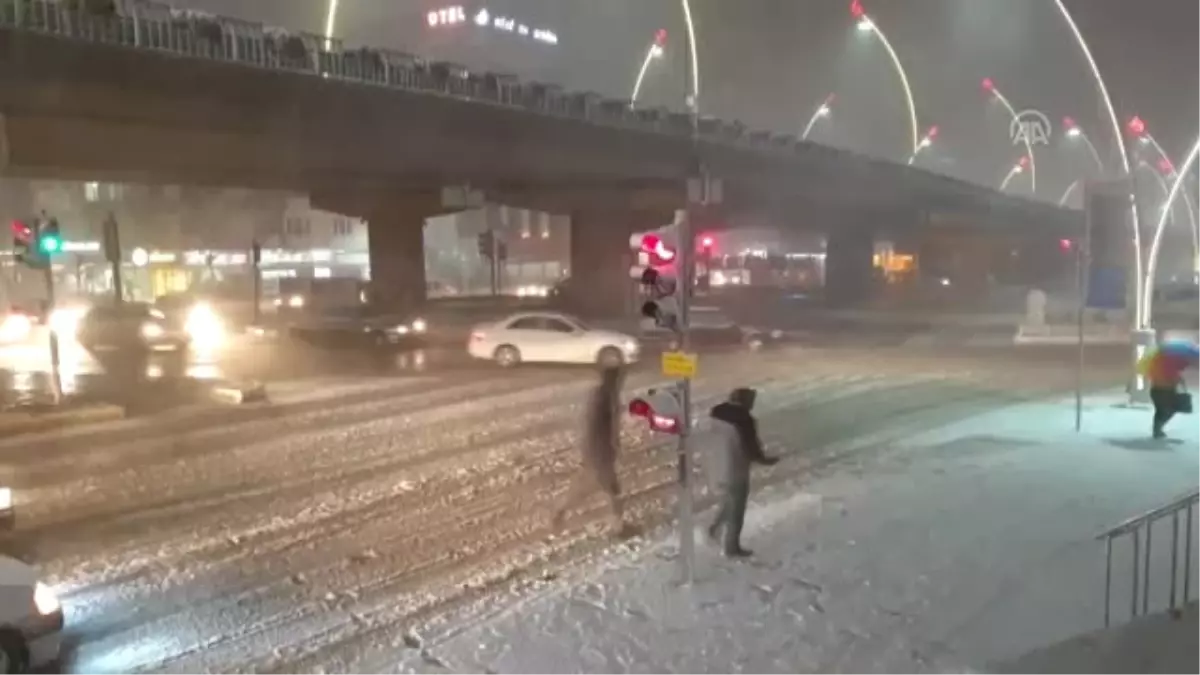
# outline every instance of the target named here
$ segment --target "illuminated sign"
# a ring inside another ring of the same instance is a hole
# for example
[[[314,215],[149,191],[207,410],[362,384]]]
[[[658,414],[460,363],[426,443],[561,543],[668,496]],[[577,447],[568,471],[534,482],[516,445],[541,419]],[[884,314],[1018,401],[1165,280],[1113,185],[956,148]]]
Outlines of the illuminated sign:
[[[512,17],[495,14],[485,7],[473,12],[471,20],[476,26],[514,34],[547,44],[557,45],[559,40],[557,34],[552,30],[533,27]],[[452,26],[467,23],[467,13],[462,6],[450,6],[428,12],[427,21],[430,27]]]
[[[427,17],[427,22],[430,27],[435,27],[460,24],[466,22],[466,12],[462,6],[450,6],[428,12]]]

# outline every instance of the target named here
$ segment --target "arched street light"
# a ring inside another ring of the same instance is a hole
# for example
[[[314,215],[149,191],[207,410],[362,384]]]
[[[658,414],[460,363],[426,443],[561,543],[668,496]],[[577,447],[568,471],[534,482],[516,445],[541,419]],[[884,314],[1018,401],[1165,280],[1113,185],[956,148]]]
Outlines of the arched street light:
[[[1186,177],[1197,161],[1197,156],[1200,152],[1200,142],[1196,143],[1187,157],[1182,168],[1178,171],[1156,226],[1148,257],[1146,282],[1142,302],[1144,313],[1144,319],[1148,323],[1151,316],[1153,297],[1154,276],[1157,269],[1157,260],[1163,233],[1170,211],[1181,189]]]
[[[1135,116],[1127,122],[1127,128],[1141,144],[1151,146],[1159,156],[1159,167],[1162,174],[1167,176],[1168,180],[1173,180],[1177,175],[1176,169],[1170,157],[1149,131],[1145,122],[1139,116]],[[1186,189],[1182,193],[1186,209],[1189,215],[1189,221],[1193,230],[1193,240],[1200,238],[1200,231],[1197,231],[1197,225],[1196,210]]]
[[[1071,140],[1078,140],[1083,142],[1089,150],[1091,155],[1101,174],[1104,172],[1104,165],[1095,146],[1090,139],[1073,118],[1068,116],[1063,118],[1063,125],[1066,137]]]
[[[336,20],[339,4],[339,0],[328,0],[327,13],[324,32],[325,46],[327,50],[331,48],[334,35]]]
[[[1117,116],[1106,86],[1084,37],[1062,0],[1054,0],[1057,8],[1074,36],[1091,70],[1101,98],[1106,108],[1120,155],[1124,173],[1128,178],[1132,174],[1123,136]],[[1141,301],[1142,296],[1141,287],[1143,282],[1142,267],[1142,251],[1139,220],[1139,211],[1135,200],[1131,205],[1132,219],[1131,223],[1132,229],[1135,276],[1135,305],[1133,315],[1134,328],[1142,327],[1145,313]]]
[[[635,107],[642,85],[650,64],[653,60],[661,58],[664,54],[664,50],[667,34],[663,28],[656,32],[655,38],[649,46],[636,78],[630,100],[630,108]]]
[[[998,191],[1003,192],[1014,177],[1023,173],[1030,162],[1028,156],[1022,156],[1018,162],[1012,167],[1000,185]]]
[[[828,118],[832,112],[832,106],[837,96],[831,92],[815,110],[813,114],[808,121],[801,135],[801,140],[806,140],[810,134],[818,120]]]
[[[1020,121],[1018,113],[1009,101],[997,87],[991,78],[985,78],[982,82],[982,88],[1000,102],[1010,115],[1010,125],[1018,125]],[[1024,140],[1026,155],[1029,160],[1029,165],[1031,189],[1035,194],[1037,189],[1036,178],[1036,162],[1029,136],[1025,133]]]
[[[1136,169],[1152,175],[1160,189],[1165,200],[1170,198],[1170,188],[1162,173],[1165,173],[1173,180],[1178,176],[1172,171],[1161,172],[1157,170],[1149,163],[1143,160],[1138,162]],[[1200,240],[1195,225],[1194,214],[1189,207],[1189,229],[1193,245],[1193,261],[1200,260]],[[1168,219],[1174,222],[1172,205],[1165,202],[1162,207],[1167,213]],[[1148,276],[1148,283],[1153,283],[1153,276]],[[1186,189],[1181,192],[1186,199]],[[1148,270],[1148,274],[1152,274],[1152,270]],[[1151,251],[1155,250],[1152,245]]]
[[[1070,197],[1080,186],[1082,182],[1082,179],[1077,179],[1068,186],[1058,202],[1059,207],[1064,206]]]
[[[851,14],[857,21],[857,28],[860,32],[871,33],[877,37],[888,53],[899,77],[905,94],[910,119],[912,152],[915,153],[919,151],[920,142],[919,127],[912,91],[904,68],[890,42],[876,24],[866,13],[860,0],[852,0],[851,9]]]
[[[910,155],[907,164],[912,166],[919,155],[921,151],[931,147],[938,134],[938,127],[934,124],[927,132],[918,144],[917,149]]]
[[[690,85],[691,90],[689,95],[688,105],[694,116],[698,119],[700,108],[699,104],[700,90],[700,77],[698,63],[698,49],[693,18],[689,0],[681,0],[687,32],[691,80]]]

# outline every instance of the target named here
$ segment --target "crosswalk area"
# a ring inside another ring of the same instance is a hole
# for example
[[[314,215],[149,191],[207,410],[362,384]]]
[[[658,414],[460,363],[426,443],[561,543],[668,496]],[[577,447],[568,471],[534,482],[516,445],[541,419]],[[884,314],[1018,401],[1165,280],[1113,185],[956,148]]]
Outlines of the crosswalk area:
[[[271,383],[267,402],[236,406],[196,406],[171,413],[0,441],[0,454],[14,485],[20,519],[17,543],[61,589],[68,615],[68,669],[87,671],[311,670],[329,668],[367,641],[400,638],[404,628],[491,593],[526,575],[553,574],[556,567],[611,547],[599,501],[569,515],[563,531],[550,531],[549,516],[574,470],[582,404],[595,376],[589,369],[497,369],[461,368],[393,375],[321,377]],[[1074,382],[1071,370],[1003,360],[852,349],[785,349],[704,356],[694,390],[694,406],[701,415],[738,385],[759,388],[759,422],[774,451],[795,458],[793,472],[820,461],[847,439],[927,427],[1011,401],[1065,389]],[[630,520],[643,531],[669,521],[676,475],[674,443],[627,418],[623,426],[620,468]],[[626,381],[626,397],[665,380],[649,366],[632,371]]]

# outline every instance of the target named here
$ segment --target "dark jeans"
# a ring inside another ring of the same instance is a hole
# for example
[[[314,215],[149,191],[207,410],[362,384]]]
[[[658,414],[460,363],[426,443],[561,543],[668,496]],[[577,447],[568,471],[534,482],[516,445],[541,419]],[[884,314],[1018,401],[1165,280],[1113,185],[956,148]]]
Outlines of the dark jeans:
[[[1151,387],[1150,392],[1150,397],[1154,407],[1153,426],[1153,431],[1155,435],[1161,434],[1165,425],[1176,413],[1177,401],[1177,389],[1173,387]]]
[[[749,493],[749,483],[735,483],[724,487],[719,509],[713,522],[709,528],[709,534],[715,539],[720,529],[724,526],[724,549],[727,554],[741,550],[740,538],[744,523],[745,514]]]

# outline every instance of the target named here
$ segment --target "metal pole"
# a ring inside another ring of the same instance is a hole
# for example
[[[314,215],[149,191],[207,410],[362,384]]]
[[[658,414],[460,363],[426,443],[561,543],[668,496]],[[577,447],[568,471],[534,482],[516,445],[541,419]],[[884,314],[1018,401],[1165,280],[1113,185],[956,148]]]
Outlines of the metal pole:
[[[47,293],[47,304],[45,322],[49,330],[49,347],[51,367],[51,386],[54,405],[59,405],[62,400],[62,389],[60,369],[60,358],[58,337],[52,323],[52,318],[55,306],[55,292],[51,259],[47,256],[45,271],[45,278]]]
[[[487,225],[490,236],[491,244],[491,289],[493,297],[500,295],[499,254],[499,243],[496,229],[493,225],[495,220],[493,212],[494,205],[489,205],[487,212]]]
[[[262,290],[261,277],[261,244],[256,240],[252,240],[251,253],[252,278],[253,286],[253,301],[252,314],[254,326],[261,328],[262,324],[261,319]]]
[[[679,514],[680,573],[682,582],[689,585],[694,581],[694,560],[695,554],[694,513],[691,458],[688,445],[691,423],[691,380],[685,379],[679,384],[682,415],[678,446],[678,461],[680,485]],[[680,264],[679,293],[679,336],[680,350],[686,353],[690,346],[690,299],[693,287],[694,245],[692,239],[691,206],[690,202],[678,226]],[[698,138],[698,120],[695,93],[691,91],[692,76],[690,59],[685,58],[685,90],[692,118],[692,135],[695,166],[699,167]],[[702,176],[701,201],[706,201],[707,185]],[[694,47],[688,37],[686,43],[685,56]],[[685,182],[692,177],[686,175]]]
[[[1139,570],[1141,555],[1140,557],[1140,525],[1133,530],[1133,572],[1131,588],[1131,617],[1138,617],[1138,612],[1139,582],[1140,577]]]
[[[1150,567],[1152,544],[1152,532],[1154,523],[1154,519],[1146,521],[1146,540],[1144,557],[1143,572],[1142,607],[1142,614],[1147,616],[1150,584]]]
[[[1171,575],[1169,587],[1169,609],[1174,610],[1176,607],[1176,596],[1178,569],[1179,520],[1178,509],[1172,513],[1172,536],[1171,559]]]
[[[1092,225],[1093,217],[1090,209],[1085,209],[1085,229],[1084,236],[1076,256],[1076,277],[1078,298],[1077,307],[1077,360],[1075,396],[1075,429],[1078,434],[1082,428],[1083,394],[1085,363],[1085,318],[1088,290],[1088,269],[1090,265],[1090,256]]]
[[[1105,582],[1104,626],[1108,627],[1110,623],[1111,585],[1112,559],[1112,537],[1111,535],[1106,538],[1106,559]]]

